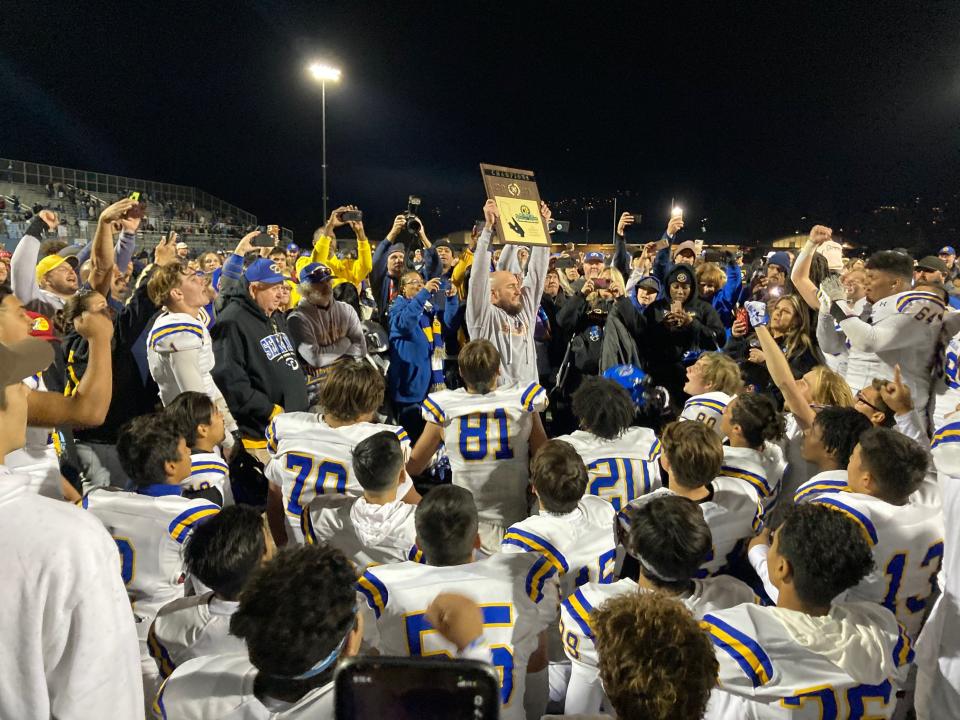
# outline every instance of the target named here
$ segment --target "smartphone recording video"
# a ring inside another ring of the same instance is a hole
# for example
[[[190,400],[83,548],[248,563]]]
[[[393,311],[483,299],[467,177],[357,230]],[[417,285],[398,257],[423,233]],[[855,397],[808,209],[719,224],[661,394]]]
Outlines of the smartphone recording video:
[[[610,281],[609,278],[595,278],[593,281],[594,289],[608,289],[610,285]]]
[[[368,720],[372,718],[395,720],[422,720],[426,718],[443,718],[447,720],[496,720],[499,716],[500,687],[497,677],[488,665],[474,661],[419,658],[356,657],[345,660],[339,667],[335,679],[336,720]]]

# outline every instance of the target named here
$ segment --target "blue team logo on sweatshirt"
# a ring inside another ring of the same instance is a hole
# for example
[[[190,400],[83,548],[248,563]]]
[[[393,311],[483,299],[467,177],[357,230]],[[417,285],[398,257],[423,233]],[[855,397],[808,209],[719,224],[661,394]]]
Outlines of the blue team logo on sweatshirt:
[[[264,337],[260,341],[261,347],[269,360],[272,361],[284,355],[293,355],[294,349],[290,340],[285,333],[278,333]]]

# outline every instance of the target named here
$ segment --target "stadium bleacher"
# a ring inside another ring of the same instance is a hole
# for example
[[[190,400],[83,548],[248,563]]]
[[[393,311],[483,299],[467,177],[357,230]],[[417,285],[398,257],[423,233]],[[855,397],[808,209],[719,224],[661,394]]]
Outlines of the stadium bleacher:
[[[39,207],[57,210],[62,222],[61,239],[82,244],[91,240],[96,228],[96,220],[102,208],[134,191],[142,192],[148,204],[145,219],[138,234],[144,244],[152,243],[171,230],[177,231],[180,239],[194,248],[231,249],[240,237],[258,224],[256,216],[195,187],[125,177],[92,171],[66,168],[5,158],[0,158],[0,238],[11,251],[22,234],[28,219]],[[292,230],[281,228],[281,238],[284,243],[293,242]]]

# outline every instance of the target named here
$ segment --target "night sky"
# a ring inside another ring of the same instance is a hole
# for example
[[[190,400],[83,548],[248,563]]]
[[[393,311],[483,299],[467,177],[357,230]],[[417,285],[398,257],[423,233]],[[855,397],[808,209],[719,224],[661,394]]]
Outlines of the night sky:
[[[863,208],[921,194],[936,202],[960,191],[960,3],[713,4],[709,7],[672,3],[467,3],[255,2],[219,3],[41,3],[5,2],[0,57],[0,156],[194,185],[305,236],[321,222],[320,91],[304,71],[310,59],[325,56],[344,69],[343,83],[327,88],[330,203],[353,202],[365,210],[369,235],[377,239],[413,192],[436,214],[424,221],[432,235],[469,226],[480,214],[483,197],[479,161],[534,169],[546,200],[634,191],[627,208],[643,211],[651,234],[658,234],[674,196],[690,216],[709,216],[711,230],[756,241],[792,231],[803,214],[836,225]],[[590,220],[595,227],[611,227],[608,215]]]

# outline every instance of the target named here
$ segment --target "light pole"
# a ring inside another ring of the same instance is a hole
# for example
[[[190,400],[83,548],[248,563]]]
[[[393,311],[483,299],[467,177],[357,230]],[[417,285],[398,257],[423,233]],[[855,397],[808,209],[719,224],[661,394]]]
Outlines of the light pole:
[[[337,82],[341,79],[341,70],[323,63],[315,62],[308,67],[313,78],[321,83],[322,95],[322,168],[323,220],[327,220],[327,203],[328,199],[327,188],[326,129],[326,81]]]

